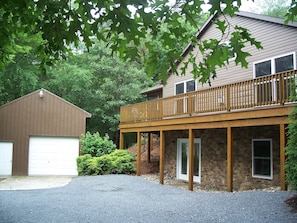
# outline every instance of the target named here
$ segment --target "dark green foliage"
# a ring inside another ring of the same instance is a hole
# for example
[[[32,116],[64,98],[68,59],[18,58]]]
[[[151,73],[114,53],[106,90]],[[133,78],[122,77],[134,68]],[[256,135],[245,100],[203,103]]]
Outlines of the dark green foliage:
[[[121,149],[128,148],[133,145],[137,142],[137,133],[127,133],[125,134],[124,135],[124,148],[119,148]]]
[[[110,140],[108,135],[106,135],[103,137],[102,138],[98,132],[93,134],[92,134],[89,132],[87,132],[81,140],[82,148],[81,147],[81,152],[84,154],[89,154],[93,157],[99,157],[105,154],[109,154],[113,152],[116,148],[116,145]]]
[[[92,48],[87,52],[85,48],[81,48],[82,53],[70,58],[66,61],[61,62],[59,66],[48,67],[47,72],[48,80],[43,82],[43,87],[92,114],[92,118],[87,120],[87,130],[92,133],[97,132],[102,136],[107,133],[112,141],[117,142],[117,133],[120,120],[120,107],[123,106],[140,102],[143,98],[140,92],[153,84],[144,71],[143,66],[138,63],[131,61],[127,62],[120,60],[116,54],[110,56],[111,50],[102,42],[96,41]]]
[[[99,175],[110,174],[112,167],[112,163],[110,157],[109,159],[109,155],[103,155],[105,156],[98,157],[94,157],[91,159],[86,162],[88,162],[87,166],[87,170],[86,172],[91,175]],[[85,174],[83,175],[88,175],[86,174]]]
[[[297,190],[297,106],[295,106],[291,112],[289,116],[290,123],[287,128],[288,141],[285,149],[286,159],[285,167],[286,173],[286,181],[290,186],[292,190]],[[292,100],[296,100],[297,96],[296,93],[296,84],[295,86],[296,81],[294,76],[292,76],[292,83],[291,89],[294,89],[291,91],[290,98]]]
[[[76,159],[77,165],[77,167],[79,175],[82,175],[83,172],[83,175],[90,175],[91,173],[89,172],[88,165],[90,162],[92,158],[93,157],[89,154],[85,154],[87,155],[80,156]]]
[[[126,150],[117,150],[115,151],[109,155],[108,155],[112,161],[113,173],[120,174],[124,174],[122,173],[128,174],[133,173],[135,172],[135,168],[133,164],[133,162],[135,159],[136,158],[132,155]]]
[[[77,166],[79,175],[93,175],[116,174],[129,174],[135,172],[135,168],[132,162],[136,159],[128,151],[124,150],[115,150],[116,148],[115,144],[109,139],[108,135],[105,135],[105,137],[100,137],[99,133],[95,133],[92,135],[91,133],[87,132],[81,140],[82,146],[81,151],[84,155],[77,158]]]
[[[186,26],[197,28],[197,22],[196,17],[203,12],[204,1],[171,1],[159,0],[151,1],[147,0],[141,1],[91,1],[80,0],[70,1],[30,1],[17,0],[13,1],[1,1],[0,8],[0,29],[0,69],[5,69],[6,65],[13,60],[12,56],[23,46],[17,45],[17,39],[24,34],[40,34],[43,41],[37,45],[35,52],[42,69],[46,65],[51,65],[58,60],[66,58],[74,52],[70,49],[79,46],[81,42],[89,49],[94,43],[93,38],[107,42],[114,53],[117,52],[121,58],[126,59],[137,60],[147,52],[153,56],[159,57],[159,48],[152,43],[151,39],[157,38],[161,25],[165,23],[167,30],[160,35],[163,43],[169,50],[165,52],[173,71],[177,71],[177,66],[174,62],[177,58],[170,55],[177,55],[177,50],[171,46],[187,44],[191,38]],[[238,11],[242,1],[238,0],[231,1],[213,0],[208,2],[210,15],[221,14],[233,16]],[[167,60],[161,61],[164,66],[158,66],[160,60],[155,60],[151,63],[146,63],[150,75],[154,75],[156,70],[149,67],[153,67],[162,72],[160,76],[165,82],[168,76],[167,68],[161,69],[168,64]],[[216,65],[212,60],[211,69],[207,69],[207,63],[211,60],[207,58],[193,73],[196,78],[201,71],[199,79],[204,80],[213,72],[212,68]],[[230,42],[230,49],[234,49],[236,55],[236,63],[245,66],[247,54],[243,51],[244,47],[237,47],[237,42]],[[287,11],[286,22],[295,20],[297,12],[297,3],[293,0]],[[253,39],[242,35],[244,45],[252,44],[258,48]],[[217,65],[225,64],[228,58],[220,57]],[[241,30],[237,29],[232,32],[233,36],[241,35]],[[137,49],[140,44],[145,45],[145,52]],[[222,31],[222,25],[217,28]],[[146,38],[149,34],[153,38]],[[210,48],[211,52],[216,49]]]
[[[135,160],[134,156],[129,153],[128,151],[124,150],[117,150],[109,154],[107,154],[100,157],[91,157],[89,154],[83,155],[77,158],[78,174],[81,175],[95,175],[116,174],[130,174],[135,172],[135,168],[133,164],[134,159]]]
[[[288,131],[289,140],[288,138],[287,148],[286,146],[285,151],[287,157],[285,165],[286,173],[286,180],[293,190],[297,190],[297,108],[295,105],[295,107],[292,111],[289,117],[291,121],[292,122],[287,126]]]

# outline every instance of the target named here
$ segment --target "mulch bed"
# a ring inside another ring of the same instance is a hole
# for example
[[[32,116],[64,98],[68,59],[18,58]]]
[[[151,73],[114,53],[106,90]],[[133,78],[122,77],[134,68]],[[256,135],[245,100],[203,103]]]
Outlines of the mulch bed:
[[[292,209],[293,212],[297,213],[297,194],[291,197],[286,200],[287,205],[289,205]]]

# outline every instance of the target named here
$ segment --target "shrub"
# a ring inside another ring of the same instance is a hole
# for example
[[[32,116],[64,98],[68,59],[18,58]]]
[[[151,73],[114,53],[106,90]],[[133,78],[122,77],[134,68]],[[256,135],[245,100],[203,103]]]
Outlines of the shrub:
[[[130,174],[135,172],[136,170],[133,164],[134,159],[135,160],[134,156],[129,153],[128,151],[124,150],[117,150],[109,154],[108,154],[98,157],[93,157],[89,154],[84,155],[77,158],[77,162],[78,170],[79,175],[102,175],[114,173],[115,174]]]
[[[88,168],[89,164],[92,159],[92,156],[90,154],[87,154],[77,157],[76,162],[77,162],[77,166],[78,174],[81,175],[90,175],[91,173]]]
[[[289,137],[287,145],[285,149],[285,152],[287,157],[285,165],[286,173],[286,180],[290,185],[292,190],[297,190],[297,107],[295,107],[290,114],[289,118],[292,122],[288,125],[287,130],[288,128],[288,137]]]
[[[134,165],[133,162],[135,159],[136,158],[132,155],[126,150],[117,150],[115,151],[109,155],[111,158],[113,166],[113,169],[114,173],[121,174],[130,174],[135,172],[136,170]]]
[[[104,155],[102,156],[97,158],[97,167],[99,171],[98,174],[101,175],[110,174],[111,172],[112,166],[112,162],[109,156],[110,155]]]
[[[81,153],[85,154],[89,154],[93,157],[99,157],[106,154],[110,154],[112,152],[116,149],[116,145],[114,144],[112,140],[110,140],[108,135],[106,135],[102,138],[98,132],[93,134],[93,135],[89,132],[87,132],[83,137],[81,140],[82,147],[81,148]]]

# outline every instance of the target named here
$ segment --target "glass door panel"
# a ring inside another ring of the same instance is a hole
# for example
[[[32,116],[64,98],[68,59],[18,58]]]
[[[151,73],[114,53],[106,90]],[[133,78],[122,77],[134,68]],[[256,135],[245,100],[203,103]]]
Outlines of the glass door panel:
[[[200,148],[199,150],[200,145],[199,143],[195,143],[194,146],[194,176],[199,176],[200,172],[199,174],[200,167],[199,169],[200,161]]]
[[[182,143],[181,146],[181,157],[182,155],[181,160],[181,173],[187,175],[187,165],[188,167],[187,163],[188,155],[187,156],[188,152],[188,144],[186,143]]]
[[[188,139],[184,138],[181,138],[177,140],[177,179],[181,179],[187,181],[188,181],[189,159],[188,153],[189,155]],[[201,166],[201,151],[200,147],[201,143],[201,139],[196,138],[194,141],[194,182],[200,182]]]

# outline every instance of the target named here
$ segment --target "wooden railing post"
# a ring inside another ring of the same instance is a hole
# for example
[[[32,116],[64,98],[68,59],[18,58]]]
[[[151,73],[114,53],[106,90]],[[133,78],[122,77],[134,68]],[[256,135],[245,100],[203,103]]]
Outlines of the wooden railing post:
[[[280,84],[279,82],[280,86],[280,93],[279,91],[280,95],[280,104],[283,105],[284,105],[285,101],[284,95],[285,97],[284,92],[284,76],[282,75],[281,74],[279,80]]]
[[[159,103],[159,115],[158,119],[163,119],[163,100],[160,100]]]
[[[231,106],[231,98],[230,89],[230,85],[227,85],[227,100],[226,98],[227,102],[226,103],[227,111],[230,111],[231,109],[230,104]]]

